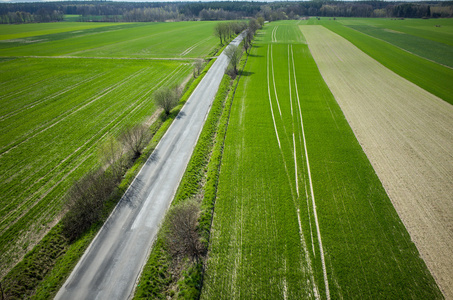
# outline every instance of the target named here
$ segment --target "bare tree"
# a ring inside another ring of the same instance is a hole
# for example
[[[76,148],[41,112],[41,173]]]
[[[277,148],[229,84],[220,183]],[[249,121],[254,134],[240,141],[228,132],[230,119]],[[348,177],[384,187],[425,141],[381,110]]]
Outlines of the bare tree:
[[[237,67],[240,61],[241,55],[242,57],[242,53],[241,49],[234,45],[230,45],[226,50],[225,48],[225,54],[229,59],[231,65],[232,65],[235,74],[239,74],[238,73]]]
[[[100,154],[102,163],[109,169],[113,176],[116,182],[120,180],[126,167],[126,161],[124,157],[124,153],[123,146],[116,140],[112,137],[103,144],[100,149]]]
[[[126,128],[120,136],[120,140],[124,146],[128,148],[132,151],[134,159],[138,158],[141,154],[144,147],[145,147],[149,140],[150,135],[147,127],[143,125],[140,124]]]
[[[162,87],[154,93],[154,98],[158,106],[164,109],[165,113],[168,115],[173,107],[175,107],[179,100],[180,94],[180,89],[177,87],[172,88],[166,87]]]
[[[256,19],[260,27],[263,27],[264,25],[265,20],[264,19],[262,16],[260,16]]]
[[[205,253],[205,247],[201,241],[197,226],[198,226],[198,219],[200,212],[200,204],[194,199],[190,199],[174,206],[168,211],[163,226],[165,244],[168,251],[175,257],[181,258],[188,257],[193,261],[198,262],[200,257]]]
[[[248,29],[248,31],[251,31],[253,37],[254,33],[255,35],[256,29],[257,31],[260,27],[260,26],[257,20],[252,18],[252,19],[249,20]]]
[[[101,171],[98,171],[89,173],[84,177],[73,184],[66,196],[66,204],[68,211],[62,220],[63,228],[63,232],[68,239],[75,240],[93,224],[99,220],[103,211],[105,203],[112,194],[116,186],[115,181],[108,174]]]
[[[224,37],[224,28],[223,23],[217,23],[215,27],[214,28],[214,35],[218,37],[219,37],[220,41],[220,44],[222,44],[222,41]]]
[[[251,46],[250,42],[251,42],[247,37],[246,35],[246,37],[243,41],[243,46],[246,53],[248,53],[248,50]]]
[[[194,65],[194,77],[195,77],[199,76],[203,68],[203,60],[201,59],[197,59]]]

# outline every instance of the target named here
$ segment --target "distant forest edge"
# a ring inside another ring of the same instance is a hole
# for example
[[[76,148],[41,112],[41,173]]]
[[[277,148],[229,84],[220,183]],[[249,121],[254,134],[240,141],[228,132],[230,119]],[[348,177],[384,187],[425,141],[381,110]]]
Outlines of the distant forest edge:
[[[162,2],[116,2],[94,1],[64,1],[60,2],[8,3],[0,3],[0,24],[13,24],[43,22],[57,22],[65,20],[65,15],[75,15],[80,17],[70,19],[79,21],[130,22],[152,22],[198,20],[229,20],[260,16],[269,21],[289,19],[296,19],[307,16],[330,17],[377,17],[400,18],[449,18],[453,16],[453,1],[434,1],[410,3],[406,2],[364,1],[345,2],[341,1],[315,1],[293,2],[232,2],[228,1],[218,2],[180,2],[176,3]]]

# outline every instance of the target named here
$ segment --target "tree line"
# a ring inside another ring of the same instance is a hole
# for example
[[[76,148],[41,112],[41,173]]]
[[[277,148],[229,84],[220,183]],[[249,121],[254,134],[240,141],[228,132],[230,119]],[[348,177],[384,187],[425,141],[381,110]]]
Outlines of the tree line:
[[[65,14],[80,15],[82,20],[87,20],[86,16],[103,16],[95,20],[108,21],[151,22],[197,20],[235,20],[253,17],[262,17],[267,21],[272,21],[286,19],[296,19],[307,16],[344,17],[379,17],[412,18],[453,17],[453,1],[417,2],[358,1],[336,1],[264,2],[221,1],[217,2],[127,2],[77,1],[60,2],[5,3],[0,3],[0,23],[9,24],[17,23],[48,22],[62,21]]]
[[[142,154],[143,150],[150,141],[152,137],[150,129],[146,126],[141,124],[127,127],[120,133],[118,137],[109,139],[99,150],[101,161],[101,167],[88,173],[73,184],[65,196],[66,212],[62,220],[63,229],[63,233],[69,241],[74,241],[90,228],[94,224],[100,221],[105,213],[108,202],[121,192],[118,188],[119,183],[121,182],[125,173]],[[167,118],[180,99],[182,90],[180,86],[168,87],[165,86],[158,89],[153,95],[154,100],[158,106],[163,110],[161,117]],[[195,63],[194,74],[198,71],[199,66]]]

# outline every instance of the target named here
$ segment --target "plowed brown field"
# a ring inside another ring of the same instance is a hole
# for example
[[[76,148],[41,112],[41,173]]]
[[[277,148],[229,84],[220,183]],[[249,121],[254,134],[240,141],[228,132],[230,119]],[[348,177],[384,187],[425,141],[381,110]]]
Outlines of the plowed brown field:
[[[402,220],[439,286],[447,299],[453,299],[453,106],[397,75],[365,54],[348,41],[321,26],[300,26],[312,54],[325,81],[339,104],[356,136],[374,168]]]

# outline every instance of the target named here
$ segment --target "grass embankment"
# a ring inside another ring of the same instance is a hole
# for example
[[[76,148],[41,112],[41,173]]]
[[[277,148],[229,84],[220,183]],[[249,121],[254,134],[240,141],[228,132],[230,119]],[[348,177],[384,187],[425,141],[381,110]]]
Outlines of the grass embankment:
[[[201,199],[201,213],[199,220],[198,228],[202,241],[207,245],[209,241],[212,216],[216,198],[219,169],[223,151],[224,140],[229,120],[230,111],[234,93],[240,77],[239,75],[233,82],[228,75],[224,75],[205,124],[172,204],[173,206],[193,198]],[[174,262],[165,247],[163,233],[159,232],[158,237],[154,245],[148,261],[145,266],[135,292],[134,299],[165,299],[169,297],[174,298],[195,299],[199,297],[203,279],[203,261],[195,265],[188,261],[182,262]],[[240,69],[244,67],[247,58],[242,57]]]
[[[394,72],[433,94],[453,105],[453,93],[451,93],[451,80],[453,77],[453,69],[444,66],[408,52],[394,45],[379,39],[374,38],[361,32],[345,26],[336,21],[323,20],[319,21],[314,20],[310,23],[321,25],[347,39],[361,50]],[[451,46],[444,46],[451,50]],[[431,44],[431,41],[427,41],[426,44]],[[452,57],[448,53],[447,57]],[[414,37],[409,39],[416,40]],[[441,39],[445,41],[446,37]],[[406,47],[406,44],[401,47]]]
[[[107,204],[101,220],[95,224],[84,234],[73,243],[69,243],[62,233],[62,226],[60,222],[54,227],[50,231],[24,258],[21,262],[14,267],[5,277],[2,281],[2,286],[5,290],[5,294],[12,299],[21,299],[30,297],[36,299],[48,299],[53,297],[64,282],[102,225],[138,172],[152,152],[193,91],[204,76],[214,61],[213,59],[205,68],[201,75],[194,80],[190,81],[177,107],[173,109],[168,117],[163,114],[153,123],[150,129],[152,136],[151,142],[144,150],[142,155],[136,160],[134,164],[126,173],[114,196],[109,200]]]
[[[367,158],[356,139],[341,110],[323,80],[306,44],[293,42],[297,28],[279,22],[268,24],[260,37],[261,42],[253,49],[245,70],[249,76],[239,84],[233,104],[222,161],[210,247],[202,299],[219,299],[246,298],[273,299],[284,298],[293,299],[331,298],[413,298],[424,299],[441,298],[440,292],[405,229]]]

